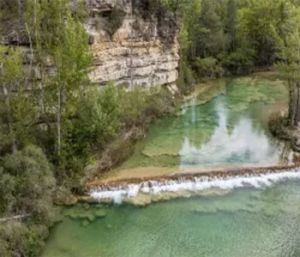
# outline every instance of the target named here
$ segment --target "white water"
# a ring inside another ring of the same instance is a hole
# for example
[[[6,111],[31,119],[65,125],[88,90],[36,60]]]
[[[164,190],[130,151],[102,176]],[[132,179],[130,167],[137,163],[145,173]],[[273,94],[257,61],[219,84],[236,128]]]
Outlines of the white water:
[[[184,192],[197,193],[211,188],[228,189],[232,189],[246,187],[263,188],[271,186],[272,184],[287,180],[296,179],[300,179],[300,168],[278,173],[272,173],[252,176],[250,175],[224,178],[210,177],[193,178],[193,180],[182,179],[177,181],[171,180],[163,182],[150,181],[137,184],[130,184],[125,186],[94,189],[90,191],[90,196],[100,202],[103,201],[112,201],[115,203],[120,204],[125,199],[137,197],[139,194],[154,195],[158,195],[166,193],[179,192]]]

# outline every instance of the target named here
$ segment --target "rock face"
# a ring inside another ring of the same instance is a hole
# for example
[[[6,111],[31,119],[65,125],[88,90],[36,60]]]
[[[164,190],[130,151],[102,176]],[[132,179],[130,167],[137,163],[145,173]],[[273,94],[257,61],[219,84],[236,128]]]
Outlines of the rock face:
[[[118,85],[124,85],[128,87],[133,87],[137,86],[150,87],[156,85],[168,85],[171,89],[176,91],[175,82],[178,76],[179,49],[176,37],[177,31],[177,27],[176,20],[173,14],[167,10],[160,4],[160,0],[85,0],[86,2],[89,14],[85,25],[90,38],[91,47],[94,54],[94,68],[90,75],[91,80],[100,85],[104,85],[111,81]],[[0,29],[6,44],[21,46],[25,56],[30,55],[29,42],[23,23],[22,17],[16,13],[14,7],[17,3],[6,0],[3,2],[11,15],[0,17],[1,27]],[[78,7],[77,0],[70,0],[70,6],[75,13]],[[0,1],[0,8],[4,4]]]
[[[178,75],[177,69],[179,60],[178,45],[176,38],[177,27],[175,17],[160,5],[158,0],[87,0],[90,15],[86,25],[87,30],[90,36],[90,42],[93,50],[95,67],[90,76],[93,82],[103,85],[110,81],[114,81],[118,85],[124,85],[130,87],[140,86],[147,87],[158,85],[172,85],[176,82]]]

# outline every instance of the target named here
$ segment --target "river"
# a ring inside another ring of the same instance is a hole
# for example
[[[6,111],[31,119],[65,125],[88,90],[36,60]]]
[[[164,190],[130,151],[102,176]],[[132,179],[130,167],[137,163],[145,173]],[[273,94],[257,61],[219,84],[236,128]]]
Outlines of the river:
[[[300,256],[300,190],[298,181],[300,176],[294,174],[276,179],[272,177],[257,180],[253,183],[246,180],[239,182],[239,186],[231,186],[235,181],[219,181],[208,187],[204,187],[196,194],[183,194],[184,198],[150,204],[143,208],[136,207],[128,204],[111,205],[99,204],[81,204],[65,209],[63,220],[52,229],[42,257],[188,257],[295,257]],[[214,81],[212,87],[208,86],[205,93],[195,94],[188,99],[176,116],[168,117],[158,121],[151,127],[144,141],[139,143],[133,156],[120,167],[111,173],[107,179],[125,178],[129,176],[141,176],[167,174],[178,170],[186,171],[217,168],[266,166],[292,163],[291,153],[284,144],[274,139],[268,132],[267,123],[272,113],[282,111],[287,104],[287,89],[279,80],[251,77]]]

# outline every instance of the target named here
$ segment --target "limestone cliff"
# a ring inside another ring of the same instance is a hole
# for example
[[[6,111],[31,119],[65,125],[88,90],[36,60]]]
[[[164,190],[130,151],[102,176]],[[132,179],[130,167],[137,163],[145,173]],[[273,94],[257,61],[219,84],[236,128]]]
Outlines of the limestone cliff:
[[[176,39],[176,22],[173,16],[160,6],[157,0],[88,0],[88,7],[90,11],[90,15],[86,25],[87,30],[91,37],[91,43],[95,59],[95,68],[91,75],[91,79],[95,82],[103,85],[109,81],[113,81],[117,84],[121,84],[129,86],[140,86],[149,87],[155,85],[167,85],[174,84],[178,75],[177,71],[179,58],[178,51],[178,45]]]
[[[90,76],[91,80],[99,85],[103,85],[110,81],[130,87],[139,86],[149,87],[155,85],[174,85],[178,75],[177,71],[179,59],[177,38],[176,40],[177,28],[176,19],[172,13],[168,11],[160,4],[160,0],[85,0],[87,5],[88,15],[85,26],[90,37],[90,42],[94,58],[94,68]],[[22,48],[30,57],[29,42],[26,31],[23,25],[22,11],[18,11],[15,4],[9,0],[5,0],[5,2],[0,4],[0,8],[7,8],[9,15],[0,16],[0,33],[4,36],[6,44],[23,46]],[[77,0],[70,0],[71,7],[75,12],[77,7]]]

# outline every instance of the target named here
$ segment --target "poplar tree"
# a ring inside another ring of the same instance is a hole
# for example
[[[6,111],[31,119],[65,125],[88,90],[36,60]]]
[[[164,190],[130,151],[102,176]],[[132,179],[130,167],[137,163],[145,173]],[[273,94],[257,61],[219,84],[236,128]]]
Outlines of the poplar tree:
[[[76,105],[80,92],[88,83],[88,76],[90,65],[92,60],[88,43],[88,37],[82,22],[82,12],[78,12],[78,16],[71,11],[69,4],[67,0],[52,0],[54,1],[43,0],[39,1],[33,0],[28,1],[28,12],[27,21],[28,25],[31,29],[30,33],[33,39],[39,67],[44,75],[42,80],[41,93],[45,99],[45,115],[51,118],[55,114],[56,132],[56,146],[57,160],[59,161],[61,154],[65,129],[64,125],[66,120],[70,118],[75,113]],[[49,69],[54,72],[49,75]]]
[[[227,38],[226,47],[228,52],[229,51],[234,51],[236,47],[237,33],[237,9],[236,0],[229,0],[227,6],[227,17],[226,22],[225,31]]]

